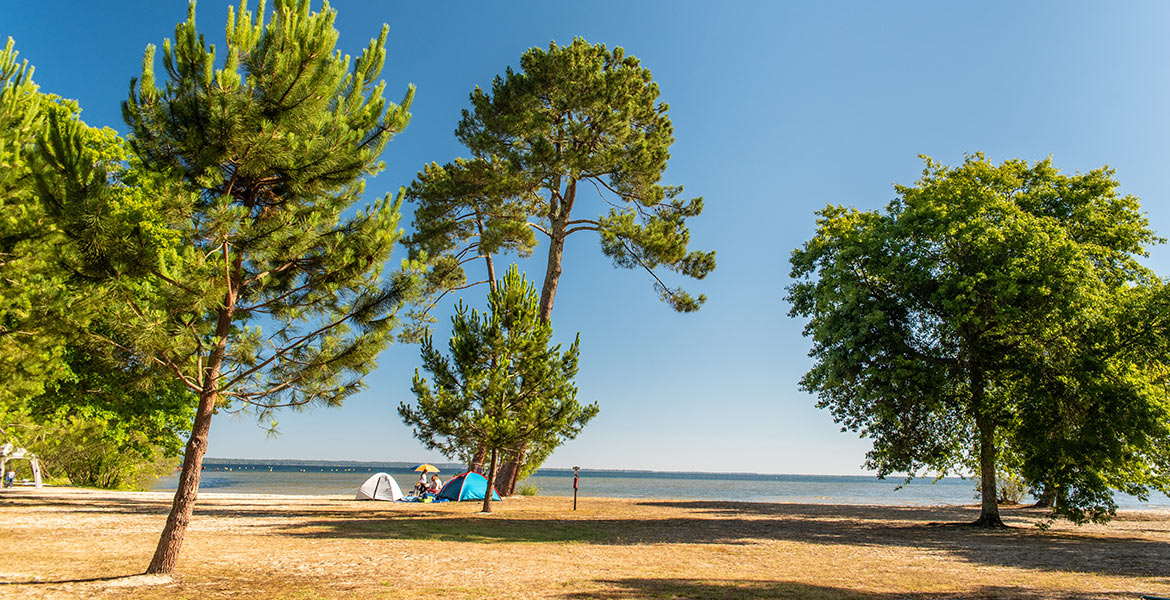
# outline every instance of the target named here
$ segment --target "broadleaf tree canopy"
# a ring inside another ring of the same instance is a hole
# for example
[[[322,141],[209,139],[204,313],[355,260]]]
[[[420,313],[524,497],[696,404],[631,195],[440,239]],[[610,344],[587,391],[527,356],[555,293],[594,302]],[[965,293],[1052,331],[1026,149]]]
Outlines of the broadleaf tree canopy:
[[[1028,475],[1073,489],[1072,471],[1044,466],[1043,436],[1077,436],[1076,428],[1053,427],[1054,410],[1100,411],[1106,398],[1089,387],[1106,385],[1104,370],[1084,371],[1086,361],[1113,361],[1112,369],[1132,370],[1121,354],[1104,354],[1093,333],[1131,325],[1109,310],[1134,286],[1148,288],[1161,285],[1138,261],[1148,244],[1160,241],[1150,230],[1136,198],[1119,195],[1113,173],[1108,168],[1070,176],[1059,173],[1047,159],[1031,165],[1015,159],[996,166],[977,153],[953,168],[927,160],[922,178],[913,186],[897,186],[898,197],[881,212],[830,206],[818,212],[817,234],[792,254],[791,314],[809,319],[804,331],[813,341],[814,367],[801,379],[801,387],[816,394],[838,422],[874,440],[866,465],[881,474],[974,470],[981,478],[983,508],[979,524],[1000,525],[994,482],[997,457],[1008,447]],[[1098,434],[1123,435],[1130,450],[1166,439],[1166,426],[1149,420],[1094,424]],[[1163,395],[1140,376],[1124,385],[1146,386],[1145,393],[1112,394],[1107,401],[1170,417]],[[1066,444],[1060,447],[1059,463],[1081,462],[1113,483],[1129,468],[1108,464],[1089,447]],[[1073,515],[1107,514],[1091,506],[1101,495],[1064,498]],[[1053,397],[1052,377],[1071,382],[1084,379],[1091,372],[1090,386]],[[1148,452],[1135,462],[1146,463],[1154,457]],[[1157,327],[1142,328],[1156,337]]]

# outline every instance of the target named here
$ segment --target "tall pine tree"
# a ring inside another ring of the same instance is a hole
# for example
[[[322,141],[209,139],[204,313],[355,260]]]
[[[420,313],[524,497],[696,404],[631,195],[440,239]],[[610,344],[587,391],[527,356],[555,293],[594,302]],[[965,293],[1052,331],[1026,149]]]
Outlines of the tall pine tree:
[[[229,10],[222,67],[215,67],[217,53],[196,30],[194,5],[163,48],[164,86],[156,85],[154,46],[147,47],[141,78],[133,82],[123,110],[135,151],[148,175],[158,178],[167,193],[154,195],[158,220],[131,220],[134,209],[110,191],[109,177],[92,163],[69,126],[58,127],[44,143],[44,192],[57,209],[57,217],[79,242],[88,242],[83,269],[105,281],[115,329],[104,334],[107,342],[169,372],[198,395],[198,406],[172,507],[148,573],[172,572],[193,510],[212,416],[217,410],[251,408],[264,417],[277,408],[310,404],[333,406],[360,389],[379,352],[388,344],[407,282],[382,272],[398,238],[399,202],[387,196],[360,210],[351,210],[363,194],[364,178],[384,168],[379,158],[389,138],[407,125],[413,87],[400,104],[387,103],[379,77],[385,59],[386,26],[355,61],[336,50],[335,10],[311,11],[309,0],[277,0],[268,22],[263,1],[254,13],[243,2],[238,12]],[[157,244],[159,237],[175,239],[175,244]]]
[[[465,110],[455,134],[472,155],[446,165],[428,164],[408,191],[416,203],[415,234],[407,240],[413,257],[427,260],[430,291],[434,297],[467,284],[463,265],[480,258],[487,262],[489,282],[494,279],[491,257],[500,251],[530,256],[540,235],[548,241],[547,260],[539,302],[541,319],[550,320],[560,278],[565,241],[573,234],[592,232],[599,237],[602,252],[620,267],[646,270],[660,296],[678,312],[696,311],[706,299],[667,284],[659,274],[663,269],[700,280],[716,267],[714,252],[688,250],[690,235],[686,220],[702,213],[702,198],[684,199],[681,187],[661,184],[674,138],[667,105],[659,101],[659,89],[647,68],[619,47],[611,50],[578,38],[566,47],[551,43],[547,50],[535,47],[521,56],[520,69],[495,78],[490,92],[477,88],[471,93],[471,110]],[[525,462],[512,460],[503,467],[501,490],[512,492]],[[549,450],[517,448],[514,457],[542,457]],[[537,466],[529,459],[527,471]]]

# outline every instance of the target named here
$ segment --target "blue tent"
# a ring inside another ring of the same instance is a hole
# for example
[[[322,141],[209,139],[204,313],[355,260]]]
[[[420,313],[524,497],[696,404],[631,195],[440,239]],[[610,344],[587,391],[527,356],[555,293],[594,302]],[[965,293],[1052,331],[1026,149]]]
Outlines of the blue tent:
[[[442,487],[437,498],[454,501],[477,500],[483,500],[487,487],[487,481],[485,477],[475,472],[467,472],[453,478]],[[499,496],[493,488],[492,493],[492,500],[500,500]]]

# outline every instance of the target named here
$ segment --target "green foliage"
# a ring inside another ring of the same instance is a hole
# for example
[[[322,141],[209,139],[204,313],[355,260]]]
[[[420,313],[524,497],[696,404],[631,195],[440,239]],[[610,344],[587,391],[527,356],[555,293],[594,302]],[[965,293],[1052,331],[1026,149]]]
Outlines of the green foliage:
[[[407,124],[413,87],[399,106],[385,101],[380,77],[387,28],[354,61],[335,52],[334,11],[311,13],[308,2],[277,1],[272,19],[266,23],[263,3],[255,14],[243,6],[229,13],[223,67],[215,68],[216,53],[195,29],[194,8],[163,46],[164,86],[156,85],[153,45],[146,50],[141,76],[122,110],[131,129],[135,180],[111,179],[69,123],[56,123],[43,143],[42,193],[55,209],[54,217],[84,250],[78,269],[105,283],[111,315],[105,340],[142,361],[166,368],[193,392],[216,395],[221,406],[242,402],[265,416],[274,407],[317,403],[334,405],[359,389],[395,322],[389,315],[401,301],[407,281],[382,273],[397,237],[400,202],[388,196],[358,211],[349,211],[364,191],[363,178],[384,168],[378,158],[389,139]]]
[[[400,201],[388,196],[359,208],[365,180],[385,167],[379,158],[390,138],[407,125],[414,88],[409,88],[401,104],[387,103],[379,78],[385,57],[386,26],[355,60],[336,51],[335,12],[326,4],[322,12],[312,13],[309,0],[277,0],[269,21],[263,1],[254,13],[244,3],[229,11],[223,62],[197,31],[193,1],[187,19],[163,45],[164,83],[155,81],[155,46],[147,46],[140,79],[132,81],[123,109],[133,154],[125,177],[115,177],[98,152],[87,146],[77,122],[55,119],[38,144],[37,188],[54,222],[73,243],[72,268],[99,288],[103,307],[102,329],[90,335],[148,368],[165,370],[199,399],[175,500],[148,573],[172,571],[195,500],[198,476],[212,416],[218,410],[249,410],[266,419],[276,408],[314,404],[334,406],[362,388],[362,380],[391,339],[397,309],[407,298],[412,281],[408,275],[383,272],[397,239]]]
[[[176,455],[168,455],[157,448],[150,446],[144,436],[105,415],[87,412],[82,415],[67,417],[52,421],[42,421],[40,431],[45,435],[29,448],[39,456],[46,473],[63,478],[60,482],[78,486],[111,489],[148,490],[158,477],[171,473],[182,459]],[[145,453],[125,452],[123,444],[142,448]]]
[[[1152,234],[1135,197],[1117,195],[1112,170],[1102,169],[1071,176],[1061,175],[1047,160],[1031,165],[1019,160],[994,165],[978,154],[953,169],[927,159],[923,176],[914,187],[897,186],[898,197],[882,211],[865,212],[830,206],[819,212],[817,235],[792,255],[791,315],[809,318],[805,334],[813,339],[814,366],[800,381],[842,425],[874,440],[866,465],[882,474],[975,470],[993,485],[997,448],[1006,449],[1028,481],[1063,482],[1069,516],[1109,514],[1108,487],[1136,491],[1130,484],[1152,481],[1159,459],[1148,450],[1166,439],[1167,402],[1147,374],[1139,376],[1131,357],[1110,350],[1098,340],[1134,328],[1152,333],[1165,330],[1126,307],[1125,296],[1157,290],[1161,284],[1137,262],[1147,244],[1162,241]],[[1103,418],[1082,421],[1090,413]],[[1109,449],[1099,442],[1115,440]]]
[[[1015,471],[999,470],[996,475],[997,491],[996,501],[1000,504],[1020,504],[1028,494],[1029,487],[1026,481]],[[975,497],[980,499],[982,487],[981,478],[975,477]]]
[[[648,69],[622,49],[590,44],[579,38],[566,47],[532,48],[521,57],[521,69],[495,78],[490,92],[477,88],[471,94],[472,109],[464,111],[456,135],[473,156],[444,165],[428,164],[409,189],[408,196],[417,203],[414,234],[406,241],[421,268],[426,269],[433,294],[465,284],[464,263],[505,251],[526,257],[534,251],[537,231],[549,238],[550,266],[540,300],[547,320],[561,269],[560,253],[566,236],[583,230],[599,233],[603,252],[622,268],[644,268],[654,277],[656,289],[677,311],[697,310],[705,298],[667,287],[654,272],[659,266],[699,280],[715,267],[714,252],[688,251],[689,233],[685,220],[702,212],[702,199],[682,199],[682,187],[660,184],[674,139],[666,105],[658,102],[659,90]],[[574,217],[578,185],[597,191],[600,215]]]
[[[166,374],[132,365],[125,357],[93,354],[72,346],[66,353],[67,375],[57,381],[44,393],[21,403],[10,403],[4,407],[2,425],[10,440],[39,456],[46,473],[75,485],[120,489],[147,489],[156,477],[171,472],[181,455],[183,435],[189,430],[193,413],[192,394]]]
[[[32,80],[33,70],[25,61],[17,63],[18,52],[14,48],[14,39],[8,38],[6,45],[0,53],[0,198],[7,199],[19,180],[27,175],[22,159],[22,155],[35,136],[41,125],[42,119],[40,108],[42,98]]]
[[[44,226],[42,212],[34,197],[29,159],[33,142],[44,126],[46,109],[53,99],[38,92],[32,80],[33,69],[24,62],[18,62],[13,40],[9,38],[0,56],[0,383],[0,413],[19,410],[11,405],[43,391],[46,384],[63,374],[63,345],[58,336],[44,334],[45,330],[61,322],[61,313],[68,303],[63,297],[63,275],[53,262],[57,253],[52,242],[55,232]]]
[[[533,497],[538,496],[542,489],[537,484],[525,483],[518,486],[516,490],[518,494],[522,496]]]
[[[1079,522],[1108,520],[1115,512],[1114,489],[1145,499],[1155,490],[1170,493],[1170,400],[1167,395],[1170,371],[1170,289],[1155,280],[1139,286],[1120,286],[1102,298],[1087,326],[1070,334],[1073,343],[1067,352],[1045,355],[1035,366],[1026,391],[1028,400],[1014,424],[1013,451],[1025,455],[1020,462],[1020,473],[1037,488],[1051,486],[1057,491],[1055,513]]]
[[[573,382],[578,366],[579,338],[562,354],[560,345],[550,346],[552,326],[540,318],[538,300],[533,288],[514,266],[488,295],[489,311],[483,315],[460,304],[453,319],[453,333],[449,343],[450,359],[434,347],[429,336],[422,343],[423,369],[431,374],[430,382],[416,372],[412,388],[416,396],[417,406],[400,405],[399,412],[405,423],[414,428],[414,435],[430,449],[437,449],[450,457],[457,457],[464,449],[482,447],[494,452],[506,452],[520,442],[554,446],[577,435],[598,410],[597,404],[582,406],[576,399],[577,390]]]
[[[97,363],[81,349],[87,329],[95,328],[94,318],[100,318],[101,294],[66,266],[89,250],[89,246],[70,244],[66,232],[48,217],[39,186],[61,183],[37,180],[35,139],[63,126],[72,129],[76,153],[84,153],[99,182],[127,199],[136,168],[124,142],[112,130],[91,128],[80,121],[77,103],[38,92],[26,63],[17,63],[11,39],[0,56],[0,250],[0,424],[8,439],[40,456],[43,468],[58,480],[101,487],[144,487],[180,453],[180,434],[190,427],[191,406],[181,392],[142,389],[158,373],[148,373],[119,355]],[[122,210],[106,222],[117,224],[128,215]]]
[[[548,240],[547,265],[540,293],[540,317],[550,321],[560,276],[565,239],[576,232],[597,232],[603,252],[619,267],[644,269],[653,279],[656,292],[678,312],[697,311],[706,298],[666,284],[660,276],[662,268],[700,280],[715,268],[715,253],[687,249],[691,239],[686,219],[702,213],[702,198],[682,198],[682,187],[661,184],[674,138],[666,104],[659,102],[659,89],[648,70],[620,47],[612,49],[577,38],[569,45],[529,49],[521,58],[519,71],[509,70],[494,79],[490,92],[477,87],[470,96],[471,108],[464,111],[455,134],[472,155],[441,166],[432,162],[420,172],[406,195],[415,202],[414,234],[405,241],[411,251],[410,269],[426,282],[419,307],[410,313],[412,325],[403,332],[407,340],[423,337],[432,321],[428,311],[449,291],[495,280],[493,261],[498,252],[527,257],[536,249],[538,231]],[[534,471],[554,448],[535,445],[515,449],[519,463],[506,465],[505,493],[518,477]],[[476,259],[486,261],[487,278],[468,284],[465,266]],[[482,449],[469,448],[463,454],[482,455]]]

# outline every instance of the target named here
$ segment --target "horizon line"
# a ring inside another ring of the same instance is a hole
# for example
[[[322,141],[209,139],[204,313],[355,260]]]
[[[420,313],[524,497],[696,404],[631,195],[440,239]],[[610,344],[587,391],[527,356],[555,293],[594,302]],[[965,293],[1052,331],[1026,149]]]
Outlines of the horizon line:
[[[868,477],[881,480],[895,480],[906,478],[901,474],[891,474],[883,479],[874,473],[784,473],[745,471],[668,470],[600,467],[581,467],[581,471],[606,471],[628,473],[697,474],[772,476],[823,476],[846,477]],[[295,458],[237,458],[205,457],[203,463],[211,461],[249,463],[282,462],[292,464],[329,464],[333,466],[350,465],[368,466],[376,465],[411,464],[415,461],[377,460],[351,460]],[[574,467],[550,466],[542,466],[536,470],[560,470],[571,471]],[[443,462],[436,465],[446,465],[467,466],[464,462]],[[944,478],[968,479],[969,477],[956,474],[947,474]],[[917,480],[936,478],[932,476],[918,476],[910,478]]]

